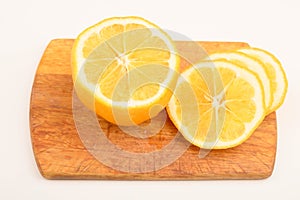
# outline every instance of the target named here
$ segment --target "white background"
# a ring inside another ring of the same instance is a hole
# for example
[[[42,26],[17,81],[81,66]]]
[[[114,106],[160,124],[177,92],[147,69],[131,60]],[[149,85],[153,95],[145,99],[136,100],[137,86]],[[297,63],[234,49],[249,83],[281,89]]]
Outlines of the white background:
[[[300,88],[300,4],[298,0],[246,1],[236,1],[232,0],[220,1],[191,1],[187,0],[177,1],[150,0],[146,1],[122,0],[68,1],[56,0],[48,1],[28,0],[24,1],[8,0],[0,0],[0,96],[0,123],[1,136],[0,141],[0,199],[109,199],[157,199],[161,198],[176,199],[278,199],[300,199],[300,158],[299,154],[300,140]],[[173,30],[182,33],[195,40],[232,41],[244,41],[249,43],[253,46],[264,48],[275,54],[281,61],[286,71],[289,82],[288,94],[284,104],[278,111],[278,147],[275,168],[272,176],[266,180],[248,181],[144,181],[49,181],[41,177],[35,163],[31,146],[29,126],[29,105],[31,89],[36,68],[47,44],[53,38],[73,38],[85,28],[107,17],[124,15],[136,15],[141,16],[157,24],[163,28]]]

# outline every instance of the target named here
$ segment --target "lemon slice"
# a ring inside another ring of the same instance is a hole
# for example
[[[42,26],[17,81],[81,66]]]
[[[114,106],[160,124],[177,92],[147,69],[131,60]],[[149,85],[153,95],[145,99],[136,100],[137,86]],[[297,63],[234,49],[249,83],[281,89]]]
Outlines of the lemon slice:
[[[287,91],[288,84],[285,72],[284,71],[281,64],[277,58],[275,56],[268,52],[264,50],[256,48],[244,48],[246,49],[241,49],[237,51],[245,53],[248,55],[254,58],[259,60],[263,63],[264,63],[268,76],[271,81],[271,89],[273,97],[273,101],[271,105],[268,110],[267,114],[268,114],[278,109],[282,104],[285,98]]]
[[[172,88],[175,87],[178,75],[179,65],[179,59],[175,52],[174,44],[168,35],[156,25],[140,17],[115,17],[104,20],[82,32],[75,41],[72,51],[72,73],[75,89],[78,97],[86,106],[108,121],[120,125],[134,125],[139,124],[157,115],[167,104],[172,94]]]
[[[247,54],[240,52],[219,52],[221,53],[216,53],[209,55],[206,59],[216,60],[220,59],[224,59],[228,60],[248,69],[257,75],[261,81],[262,82],[265,96],[265,103],[267,110],[269,110],[273,102],[273,97],[271,93],[271,86],[270,88],[271,81],[268,76],[267,71],[264,64],[259,60],[247,55]]]
[[[261,81],[258,76],[247,69],[236,64],[223,60],[201,62],[185,71],[182,74],[178,81],[174,95],[171,99],[167,107],[168,114],[173,123],[186,139],[198,147],[209,149],[224,149],[236,146],[240,144],[252,135],[254,131],[262,121],[265,115],[264,98],[264,93]]]

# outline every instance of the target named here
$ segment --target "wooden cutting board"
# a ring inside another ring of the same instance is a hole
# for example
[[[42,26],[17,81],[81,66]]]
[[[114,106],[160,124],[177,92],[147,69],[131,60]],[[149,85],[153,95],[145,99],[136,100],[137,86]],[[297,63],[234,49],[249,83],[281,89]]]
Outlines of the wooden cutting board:
[[[275,159],[277,136],[275,112],[270,114],[247,141],[237,147],[225,150],[212,150],[204,158],[199,158],[199,148],[192,145],[174,162],[160,169],[147,172],[143,172],[143,168],[150,166],[144,162],[135,162],[129,163],[129,170],[121,171],[102,163],[95,158],[86,147],[80,138],[75,127],[72,110],[72,82],[70,62],[70,53],[74,39],[57,39],[51,41],[46,49],[38,67],[32,89],[30,108],[30,121],[32,145],[37,165],[43,177],[50,179],[106,179],[129,180],[189,180],[212,179],[261,179],[269,177],[272,173]],[[137,138],[123,132],[118,127],[98,118],[99,124],[104,127],[105,136],[111,143],[128,152],[143,153],[159,151],[175,137],[177,130],[168,118],[162,130],[154,136],[144,139]],[[198,42],[208,53],[223,50],[237,49],[248,46],[248,43],[232,42]],[[176,42],[178,50],[185,52],[193,57],[194,52],[191,48],[191,42]],[[136,169],[140,167],[141,171],[130,171],[130,167]],[[184,60],[181,64],[182,70],[187,64]],[[152,165],[159,164],[157,160]],[[119,160],[114,160],[117,165]]]

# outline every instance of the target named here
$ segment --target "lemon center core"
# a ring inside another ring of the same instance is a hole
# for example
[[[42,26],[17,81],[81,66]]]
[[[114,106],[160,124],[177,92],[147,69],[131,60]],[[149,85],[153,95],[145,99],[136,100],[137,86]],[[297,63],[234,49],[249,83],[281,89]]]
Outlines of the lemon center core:
[[[216,109],[218,109],[222,107],[225,108],[224,92],[221,92],[221,93],[217,95],[212,98],[212,107]]]
[[[128,73],[129,70],[130,60],[129,61],[128,55],[126,55],[123,53],[119,54],[116,58],[116,59],[119,65],[124,67]]]

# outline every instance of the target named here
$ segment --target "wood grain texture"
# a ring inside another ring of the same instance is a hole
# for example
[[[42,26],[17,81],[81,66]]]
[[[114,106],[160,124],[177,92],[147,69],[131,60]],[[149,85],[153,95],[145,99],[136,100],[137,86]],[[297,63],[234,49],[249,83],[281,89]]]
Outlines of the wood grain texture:
[[[73,89],[70,64],[70,53],[73,43],[73,39],[57,39],[50,42],[42,58],[37,70],[32,90],[30,109],[30,124],[33,149],[36,161],[42,176],[48,179],[106,179],[129,180],[190,180],[213,179],[260,179],[269,177],[272,173],[275,159],[277,138],[276,121],[276,114],[272,113],[268,116],[248,140],[238,147],[225,150],[213,150],[204,158],[199,158],[199,148],[191,145],[182,156],[173,163],[159,170],[146,173],[129,173],[116,170],[106,166],[93,157],[81,141],[76,130],[72,110],[72,93]],[[156,135],[146,139],[139,139],[122,132],[117,126],[110,124],[99,118],[99,123],[105,132],[106,137],[114,144],[125,150],[133,152],[149,152],[159,150],[175,137],[177,130],[168,118],[162,130]],[[234,42],[198,42],[209,54],[215,51],[235,49],[248,46],[246,43]],[[176,42],[177,47],[180,51],[184,51],[192,57],[194,52],[189,48],[190,42]],[[184,60],[180,65],[183,70],[187,64]],[[141,163],[132,163],[132,165],[141,165]]]

